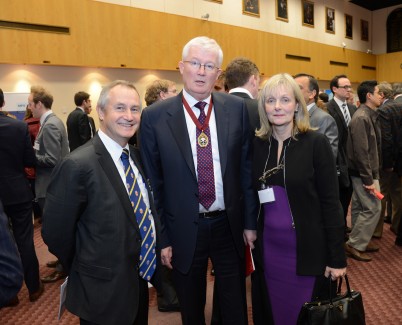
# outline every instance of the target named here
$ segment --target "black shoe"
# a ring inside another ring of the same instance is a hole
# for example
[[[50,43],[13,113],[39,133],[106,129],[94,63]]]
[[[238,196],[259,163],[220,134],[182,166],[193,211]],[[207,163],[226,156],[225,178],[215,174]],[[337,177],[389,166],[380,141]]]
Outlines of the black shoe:
[[[15,297],[8,301],[4,306],[5,307],[14,307],[18,305],[19,303],[19,301],[18,296],[15,296]]]
[[[178,304],[174,304],[172,305],[158,306],[159,313],[160,312],[180,312],[180,305]]]
[[[44,283],[50,283],[55,282],[61,279],[63,279],[68,275],[64,272],[56,271],[51,274],[45,277],[41,278],[41,281]]]

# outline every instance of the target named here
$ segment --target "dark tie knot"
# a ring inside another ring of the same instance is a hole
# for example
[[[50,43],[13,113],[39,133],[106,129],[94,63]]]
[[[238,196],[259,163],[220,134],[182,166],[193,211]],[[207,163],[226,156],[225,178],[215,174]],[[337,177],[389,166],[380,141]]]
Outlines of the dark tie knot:
[[[194,105],[194,106],[198,108],[202,111],[203,111],[207,103],[202,101],[198,102]]]
[[[127,160],[125,161],[129,160],[129,153],[128,149],[123,149],[123,151],[121,155],[121,159],[123,160]]]
[[[346,104],[344,102],[342,105],[343,110],[344,109],[346,108]]]

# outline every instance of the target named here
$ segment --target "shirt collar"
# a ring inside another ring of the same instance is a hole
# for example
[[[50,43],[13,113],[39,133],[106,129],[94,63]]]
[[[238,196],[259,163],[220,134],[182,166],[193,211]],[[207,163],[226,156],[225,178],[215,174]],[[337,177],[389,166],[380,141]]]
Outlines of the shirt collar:
[[[53,113],[52,110],[47,110],[40,118],[40,125],[42,126],[49,115]]]
[[[229,91],[230,94],[235,92],[240,93],[244,93],[248,95],[249,97],[253,99],[253,97],[249,90],[246,89],[241,87],[236,87],[238,88],[234,88],[230,90]]]
[[[312,107],[317,103],[314,102],[308,105],[307,106],[307,110],[310,111]]]
[[[334,99],[336,103],[337,103],[339,107],[342,107],[343,104],[346,104],[347,106],[347,102],[345,102],[347,101],[343,102],[341,100],[334,96]]]
[[[125,149],[129,150],[129,147],[127,143],[125,147],[122,147],[116,142],[107,135],[100,129],[99,128],[98,134],[101,140],[105,146],[107,150],[111,156],[114,162],[116,163],[120,160],[122,153],[123,149]]]
[[[199,102],[199,100],[198,100],[193,97],[184,89],[183,90],[183,96],[189,105],[190,107],[194,107],[195,104]],[[203,101],[207,103],[207,105],[209,105],[211,96],[211,93],[208,97],[202,100]]]

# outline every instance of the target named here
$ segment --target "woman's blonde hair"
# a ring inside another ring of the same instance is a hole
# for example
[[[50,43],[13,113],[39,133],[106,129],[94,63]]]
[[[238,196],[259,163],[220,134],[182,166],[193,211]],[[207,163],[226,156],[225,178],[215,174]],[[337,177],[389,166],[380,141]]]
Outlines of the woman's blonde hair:
[[[310,129],[309,117],[305,101],[299,86],[289,74],[285,73],[281,73],[273,76],[266,82],[260,94],[258,105],[258,107],[261,128],[256,131],[256,136],[263,139],[268,139],[272,134],[272,125],[269,121],[265,109],[265,103],[268,98],[278,91],[279,88],[284,88],[293,92],[298,108],[294,115],[294,123],[292,133],[292,138],[298,133],[304,133]]]

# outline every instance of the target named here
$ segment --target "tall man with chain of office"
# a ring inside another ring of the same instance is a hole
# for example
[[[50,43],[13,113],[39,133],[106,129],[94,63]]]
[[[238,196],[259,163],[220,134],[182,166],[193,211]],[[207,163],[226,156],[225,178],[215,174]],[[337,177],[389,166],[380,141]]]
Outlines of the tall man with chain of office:
[[[212,259],[215,271],[215,279],[219,292],[219,301],[223,324],[247,324],[247,314],[245,294],[245,271],[244,262],[245,242],[252,247],[256,236],[257,201],[251,183],[250,131],[247,111],[243,100],[235,96],[215,92],[211,94],[214,85],[221,71],[223,52],[215,40],[205,37],[195,37],[184,46],[179,67],[184,83],[184,90],[179,95],[148,107],[143,113],[140,132],[141,152],[145,168],[154,191],[156,207],[162,223],[161,246],[162,263],[173,269],[173,277],[181,308],[182,321],[184,325],[205,324],[204,310],[206,299],[206,277],[208,258]]]

